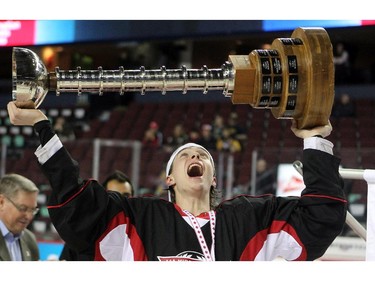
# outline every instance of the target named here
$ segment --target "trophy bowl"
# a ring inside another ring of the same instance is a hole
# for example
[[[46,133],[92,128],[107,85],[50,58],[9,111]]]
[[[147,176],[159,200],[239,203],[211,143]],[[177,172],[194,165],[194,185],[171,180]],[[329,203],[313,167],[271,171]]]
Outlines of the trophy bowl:
[[[36,54],[30,50],[25,48],[13,48],[12,59],[12,100],[20,102],[27,102],[32,101],[35,105],[36,109],[42,103],[48,91],[48,73],[44,64]]]

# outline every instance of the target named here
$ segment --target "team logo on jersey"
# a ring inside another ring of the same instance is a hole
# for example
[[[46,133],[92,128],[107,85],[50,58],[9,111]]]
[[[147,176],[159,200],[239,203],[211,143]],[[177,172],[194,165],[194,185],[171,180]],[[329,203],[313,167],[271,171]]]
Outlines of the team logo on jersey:
[[[197,252],[191,251],[186,251],[181,253],[176,256],[162,256],[164,257],[158,256],[159,261],[206,261],[206,260],[203,254]]]

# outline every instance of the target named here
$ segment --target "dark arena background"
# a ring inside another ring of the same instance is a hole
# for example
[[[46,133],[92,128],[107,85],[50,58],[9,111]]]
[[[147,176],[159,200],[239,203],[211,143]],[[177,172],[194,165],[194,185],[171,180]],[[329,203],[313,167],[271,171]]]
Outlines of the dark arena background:
[[[348,54],[348,59],[344,68],[337,61],[335,75],[335,99],[330,120],[333,126],[333,133],[327,138],[335,144],[334,153],[342,159],[342,169],[375,169],[375,21],[346,20],[324,20],[310,21],[288,20],[54,20],[0,20],[0,107],[1,176],[7,173],[19,173],[29,178],[39,186],[41,192],[38,200],[41,208],[30,227],[36,234],[39,241],[43,260],[53,260],[60,254],[63,243],[50,222],[46,205],[50,190],[47,180],[39,169],[34,153],[38,142],[32,128],[12,126],[9,121],[6,105],[11,99],[12,85],[12,47],[25,47],[38,54],[49,71],[54,71],[57,66],[62,70],[95,69],[115,70],[122,66],[126,69],[159,69],[163,66],[169,69],[177,69],[185,66],[190,69],[219,68],[227,61],[229,55],[248,55],[252,50],[269,48],[275,38],[288,38],[296,27],[325,27],[331,41],[335,58],[339,57],[338,45],[343,45]],[[272,192],[283,194],[287,188],[288,192],[298,192],[303,184],[292,164],[301,158],[302,142],[294,136],[290,130],[291,121],[287,119],[275,119],[268,109],[255,109],[248,105],[234,105],[222,92],[213,90],[206,93],[191,91],[185,94],[180,91],[158,92],[104,93],[100,95],[85,93],[62,93],[59,97],[51,90],[39,108],[47,113],[54,125],[65,122],[62,138],[67,149],[80,164],[82,177],[103,181],[108,174],[117,169],[131,176],[137,196],[150,195],[165,197],[164,172],[166,163],[174,147],[173,133],[177,125],[182,125],[187,139],[194,140],[207,130],[214,133],[216,116],[221,117],[225,125],[238,129],[237,140],[239,144],[238,151],[216,146],[210,149],[217,165],[218,186],[222,188],[225,199],[243,193],[258,194],[262,187],[256,164],[259,159],[264,159],[267,165],[266,172],[272,176],[269,185]],[[365,260],[366,243],[349,225],[332,245],[322,260]],[[363,229],[367,228],[368,185],[363,179],[347,178],[346,183],[350,213]],[[158,130],[160,143],[146,141],[144,137],[149,129]],[[349,106],[342,104],[342,97],[347,97]]]

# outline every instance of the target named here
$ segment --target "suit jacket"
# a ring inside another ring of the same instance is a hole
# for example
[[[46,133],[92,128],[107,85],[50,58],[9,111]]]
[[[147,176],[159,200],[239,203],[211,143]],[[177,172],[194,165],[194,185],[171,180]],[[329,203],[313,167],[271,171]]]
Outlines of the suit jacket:
[[[26,229],[25,229],[22,234],[20,240],[20,244],[22,256],[22,260],[25,261],[36,261],[40,260],[40,255],[38,245],[35,236],[30,230]],[[11,258],[3,236],[1,234],[0,236],[0,261],[11,261]]]

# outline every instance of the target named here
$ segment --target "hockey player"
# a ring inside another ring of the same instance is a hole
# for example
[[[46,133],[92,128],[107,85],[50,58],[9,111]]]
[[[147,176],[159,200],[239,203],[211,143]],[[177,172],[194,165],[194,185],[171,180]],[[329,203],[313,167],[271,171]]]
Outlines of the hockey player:
[[[49,119],[38,109],[20,109],[15,102],[9,102],[8,107],[11,124],[33,126],[40,139],[40,144],[35,153],[41,168],[48,179],[53,190],[48,203],[48,208],[52,222],[60,235],[72,249],[91,253],[95,260],[152,261],[258,261],[273,260],[279,257],[289,260],[314,260],[322,256],[333,241],[341,232],[345,222],[347,207],[343,187],[343,182],[339,174],[339,159],[332,155],[333,144],[324,138],[332,132],[331,124],[314,128],[310,130],[298,129],[293,121],[291,129],[297,137],[304,139],[303,161],[303,178],[306,186],[300,197],[276,197],[272,195],[256,196],[243,195],[218,203],[214,161],[209,152],[202,146],[192,143],[181,146],[171,156],[166,167],[166,181],[171,193],[171,201],[150,197],[123,198],[107,192],[96,180],[79,178],[79,164],[72,158],[52,129]]]

